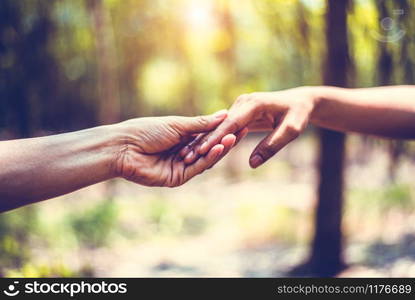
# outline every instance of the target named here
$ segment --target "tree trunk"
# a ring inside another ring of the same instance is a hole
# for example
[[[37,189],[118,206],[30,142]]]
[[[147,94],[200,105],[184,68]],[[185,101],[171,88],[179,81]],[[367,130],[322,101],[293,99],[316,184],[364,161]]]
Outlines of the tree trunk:
[[[98,69],[98,93],[100,102],[99,117],[100,124],[108,124],[120,121],[120,102],[118,81],[117,66],[118,66],[114,40],[114,35],[111,22],[111,17],[107,9],[102,5],[104,5],[103,1],[97,0],[90,0],[87,2],[93,23],[93,30],[95,35]]]
[[[341,228],[343,197],[343,177],[345,146],[345,134],[321,128],[319,132],[319,147],[320,145],[318,200],[315,221],[315,232],[309,264],[311,273],[321,277],[333,276],[344,268],[342,252],[342,232]],[[326,31],[327,57],[324,68],[324,84],[326,85],[346,87],[349,62],[347,30],[347,5],[348,1],[328,0],[328,10],[326,16]]]

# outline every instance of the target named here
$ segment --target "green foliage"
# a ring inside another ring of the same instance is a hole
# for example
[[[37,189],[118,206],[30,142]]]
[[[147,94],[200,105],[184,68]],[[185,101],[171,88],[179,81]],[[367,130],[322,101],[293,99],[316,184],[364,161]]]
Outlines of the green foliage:
[[[67,266],[63,264],[58,264],[38,265],[34,265],[30,263],[26,263],[22,268],[16,269],[7,270],[5,276],[8,277],[75,277],[81,274],[77,274]]]
[[[322,71],[321,67],[325,52],[324,39],[324,16],[326,7],[324,0],[300,1],[247,0],[242,6],[239,0],[200,1],[196,0],[154,1],[104,1],[98,6],[91,6],[91,1],[81,0],[43,1],[21,1],[5,0],[0,3],[0,86],[0,109],[0,126],[16,130],[18,134],[27,134],[40,130],[66,130],[93,125],[101,121],[98,112],[105,108],[106,97],[100,94],[103,77],[114,78],[116,82],[111,93],[119,96],[112,99],[120,110],[119,119],[154,114],[194,114],[211,112],[229,106],[239,94],[255,91],[281,89],[301,85],[321,85]],[[393,84],[410,83],[414,76],[413,35],[414,26],[410,21],[414,9],[404,0],[389,6],[390,11],[404,5],[405,14],[397,19],[399,27],[404,27],[407,33],[402,40],[384,45],[375,38],[374,32],[381,34],[377,0],[355,1],[349,12],[350,50],[354,65],[353,80],[356,86],[372,86],[377,84],[379,48],[384,46],[393,58]],[[109,55],[111,66],[106,67],[101,55]],[[98,27],[95,16],[103,16]]]
[[[145,212],[144,212],[147,224],[152,228],[152,234],[167,235],[197,235],[203,232],[207,226],[205,218],[200,213],[178,208],[171,202],[166,199],[155,198],[151,200]]]
[[[415,199],[413,190],[410,185],[404,184],[394,184],[383,187],[385,188],[369,189],[351,189],[348,193],[348,198],[352,207],[355,204],[358,210],[363,209],[366,213],[370,213],[370,211],[378,211],[379,213],[383,213],[391,209],[397,209],[403,211],[407,211],[413,207]]]
[[[39,222],[36,207],[26,207],[18,210],[6,213],[0,215],[0,272],[2,272],[8,268],[21,267],[30,257],[30,243],[37,231]]]
[[[324,19],[326,7],[324,0],[208,0],[114,0],[98,1],[102,6],[91,6],[88,0],[43,1],[39,0],[0,0],[0,136],[26,136],[40,133],[73,130],[106,122],[99,117],[110,107],[119,107],[119,119],[143,116],[169,114],[189,115],[212,112],[229,106],[239,94],[263,90],[274,90],[303,85],[321,85],[323,59],[325,55]],[[77,274],[59,263],[43,266],[30,263],[32,242],[51,248],[94,248],[105,246],[117,228],[118,208],[115,202],[105,200],[88,209],[74,209],[61,215],[65,222],[50,222],[50,214],[40,221],[34,207],[20,209],[0,216],[0,273],[19,276],[74,276],[93,273],[87,268]],[[355,0],[348,13],[349,45],[354,68],[351,76],[356,87],[379,85],[378,75],[383,72],[379,57],[382,48],[390,56],[393,67],[389,79],[392,84],[414,84],[415,38],[414,6],[408,1],[386,1],[389,12],[403,4],[405,14],[397,19],[399,27],[404,27],[407,35],[394,43],[381,43],[373,37],[373,32],[382,33],[379,24],[379,0]],[[272,205],[259,209],[257,203],[242,205],[239,214],[241,225],[252,237],[264,236],[289,242],[304,240],[311,218],[309,213]],[[130,222],[142,222],[144,226],[128,227],[152,235],[196,235],[205,231],[209,223],[202,212],[178,207],[167,199],[154,199]],[[352,189],[348,194],[347,206],[358,221],[372,215],[379,219],[389,210],[409,211],[413,206],[414,192],[409,185],[397,184],[378,189]],[[278,178],[279,174],[269,164],[245,175],[252,179]],[[106,76],[115,80],[112,99],[102,93],[102,79]],[[281,159],[279,171],[285,176],[285,160]],[[103,22],[95,22],[98,15]],[[108,100],[115,102],[108,106]]]
[[[115,229],[117,222],[118,210],[115,202],[111,200],[104,200],[82,212],[71,213],[67,218],[67,222],[72,229],[76,237],[81,244],[91,248],[95,248],[105,246],[111,233]]]
[[[402,210],[406,210],[412,207],[414,203],[415,199],[411,186],[402,184],[396,184],[387,187],[383,190],[382,194],[379,200],[379,205],[385,210],[393,208],[397,208]]]

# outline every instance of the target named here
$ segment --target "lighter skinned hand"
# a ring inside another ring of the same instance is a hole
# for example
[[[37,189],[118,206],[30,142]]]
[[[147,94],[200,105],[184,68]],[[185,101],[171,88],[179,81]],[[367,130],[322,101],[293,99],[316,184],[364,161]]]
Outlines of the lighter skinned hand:
[[[265,162],[290,142],[299,136],[307,126],[314,107],[314,101],[312,96],[307,88],[297,88],[293,89],[275,92],[264,92],[240,95],[228,111],[228,116],[216,129],[202,137],[191,149],[187,147],[181,153],[186,163],[192,163],[202,155],[208,153],[212,147],[228,134],[237,133],[242,129],[248,127],[249,131],[271,131],[256,147],[252,153],[249,161],[252,168],[256,168]]]
[[[179,153],[184,146],[203,136],[202,134],[215,129],[227,116],[226,109],[213,115],[193,117],[154,117],[135,119],[120,123],[126,133],[125,139],[115,162],[115,173],[119,176],[137,183],[149,186],[158,186],[175,187],[183,184],[193,177],[201,173],[215,164],[226,154],[245,133],[232,134],[226,134],[222,137],[202,156],[190,164],[185,163]]]

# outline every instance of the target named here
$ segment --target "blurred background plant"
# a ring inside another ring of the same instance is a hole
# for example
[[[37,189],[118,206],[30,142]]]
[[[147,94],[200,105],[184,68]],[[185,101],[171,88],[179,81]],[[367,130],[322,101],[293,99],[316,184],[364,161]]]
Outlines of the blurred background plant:
[[[136,117],[168,114],[191,115],[209,113],[229,106],[240,93],[275,90],[304,85],[327,84],[354,87],[366,87],[389,84],[414,84],[415,42],[414,2],[410,0],[356,0],[352,1],[318,0],[245,0],[59,0],[1,0],[0,5],[0,139],[10,139],[64,132]],[[261,135],[251,135],[218,166],[183,187],[172,190],[139,187],[119,180],[97,185],[55,200],[20,209],[0,215],[0,276],[279,276],[308,274],[327,276],[415,276],[414,209],[414,187],[413,182],[415,151],[413,144],[394,141],[383,141],[370,137],[346,136],[310,128],[303,136],[258,170],[249,170],[246,162],[250,151]]]

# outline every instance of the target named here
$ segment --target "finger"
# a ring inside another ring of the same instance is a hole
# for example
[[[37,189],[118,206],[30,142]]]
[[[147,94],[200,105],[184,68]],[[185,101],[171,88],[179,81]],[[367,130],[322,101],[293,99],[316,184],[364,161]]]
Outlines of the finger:
[[[192,151],[194,147],[201,139],[205,134],[202,133],[200,134],[184,147],[182,149],[179,153],[179,155],[183,158],[184,158]]]
[[[229,134],[222,138],[220,144],[224,145],[225,148],[221,156],[218,160],[227,154],[230,150],[232,148],[243,138],[247,135],[249,129],[245,128],[244,128],[234,135],[235,134]],[[196,155],[195,151],[192,151],[183,159],[186,164],[192,164],[198,157],[198,155]]]
[[[216,151],[216,148],[222,146],[222,151],[213,159],[208,159],[208,164],[210,165],[205,164],[204,167],[205,169],[209,169],[211,168],[225,156],[236,144],[238,137],[233,134],[228,134],[222,139],[220,144],[214,146],[208,153],[206,157],[210,156],[212,151]],[[204,160],[206,158],[204,157],[200,157],[194,165],[198,164],[200,160]],[[239,138],[243,137],[244,132],[239,133]],[[202,172],[205,170],[201,171]]]
[[[225,149],[223,150],[228,152],[235,142],[236,138],[235,135],[231,134],[229,134],[222,139],[220,144],[224,145]],[[183,160],[184,160],[185,164],[191,165],[190,164],[194,163],[194,161],[200,157],[194,152],[196,151],[193,150],[189,152]]]
[[[246,128],[244,128],[234,135],[235,134],[229,134],[224,137],[221,141],[221,144],[225,146],[225,148],[224,150],[217,161],[215,163],[221,159],[222,157],[226,156],[227,153],[238,144],[240,140],[241,140],[247,135],[248,131],[248,129]]]
[[[222,153],[224,150],[224,145],[220,144],[213,146],[209,151],[206,156],[201,157],[193,164],[186,166],[185,173],[185,181],[187,181],[193,177],[201,173],[207,169],[213,164]]]
[[[201,140],[206,134],[201,133],[193,140],[181,150],[179,154],[183,159],[186,164],[190,164],[194,162],[197,158],[198,156],[194,150],[195,145],[199,143]],[[236,138],[235,147],[239,142],[239,141],[245,137],[248,133],[249,132],[248,127],[246,127],[239,131],[235,134]],[[223,142],[220,143],[223,144]]]
[[[284,113],[272,112],[267,112],[265,111],[259,118],[249,123],[248,127],[250,132],[257,132],[270,131],[274,130],[277,126],[280,120],[284,115]]]
[[[219,162],[237,143],[246,136],[248,132],[248,128],[245,128],[239,132],[235,135],[233,134],[229,134],[224,137],[219,145],[223,145],[223,149],[222,153],[206,168],[208,169],[212,168],[215,164]],[[212,151],[215,147],[215,145],[212,149]]]
[[[253,117],[255,113],[255,104],[250,105],[242,105],[244,106],[237,105],[231,108],[227,118],[214,130],[208,134],[203,137],[195,148],[195,152],[203,156],[212,147],[216,144],[226,135],[230,133],[235,133],[247,126]]]
[[[249,127],[249,132],[261,132],[272,131],[274,128],[274,124],[272,124],[266,120],[260,120],[249,124],[248,129]]]
[[[190,150],[190,152],[186,155],[184,159],[183,159],[186,164],[192,164],[197,158],[197,156],[194,150]]]
[[[211,115],[191,117],[178,117],[180,122],[179,126],[181,130],[188,134],[191,133],[196,133],[207,132],[212,130],[216,128],[227,116],[227,109],[221,110]]]
[[[236,140],[236,136],[233,134],[229,134],[222,138],[220,145],[221,143],[224,147],[224,151],[222,153],[223,155],[226,151],[227,153],[235,144]]]
[[[298,137],[298,136],[304,128],[307,122],[304,118],[293,113],[289,113],[283,120],[279,127],[272,132],[259,143],[252,153],[249,162],[251,167],[256,168],[265,162],[274,155],[291,141]]]
[[[244,139],[249,132],[249,131],[248,127],[245,127],[236,134],[236,141],[234,146],[235,146],[243,139]]]
[[[188,135],[183,137],[182,137],[181,141],[177,144],[175,145],[171,148],[165,151],[165,152],[172,153],[176,153],[180,151],[187,145],[191,143],[196,139],[196,136]]]
[[[220,125],[219,125],[217,129],[203,137],[195,148],[195,153],[200,154],[198,155],[203,155],[209,151],[214,145],[219,143],[222,138],[228,134],[233,133],[239,131],[240,127],[238,123],[233,121],[234,120],[227,119]]]
[[[241,140],[245,137],[248,132],[248,129],[244,128],[244,129],[240,131],[235,135],[231,134],[227,135],[223,138],[221,142],[225,147],[224,151],[222,153],[216,160],[209,168],[210,169],[211,168],[224,157],[226,156],[228,152],[238,144],[240,140]],[[233,140],[231,140],[231,137],[233,137]]]
[[[187,126],[184,130],[188,132],[203,132],[208,131],[215,128],[227,116],[227,110],[225,109],[217,112],[210,116],[201,116],[190,118],[186,118],[187,120],[183,123]],[[180,151],[179,155],[185,160],[186,156],[188,156],[187,160],[190,164],[196,157],[195,153],[191,153],[194,148],[199,142],[206,134],[200,133],[198,137]]]

